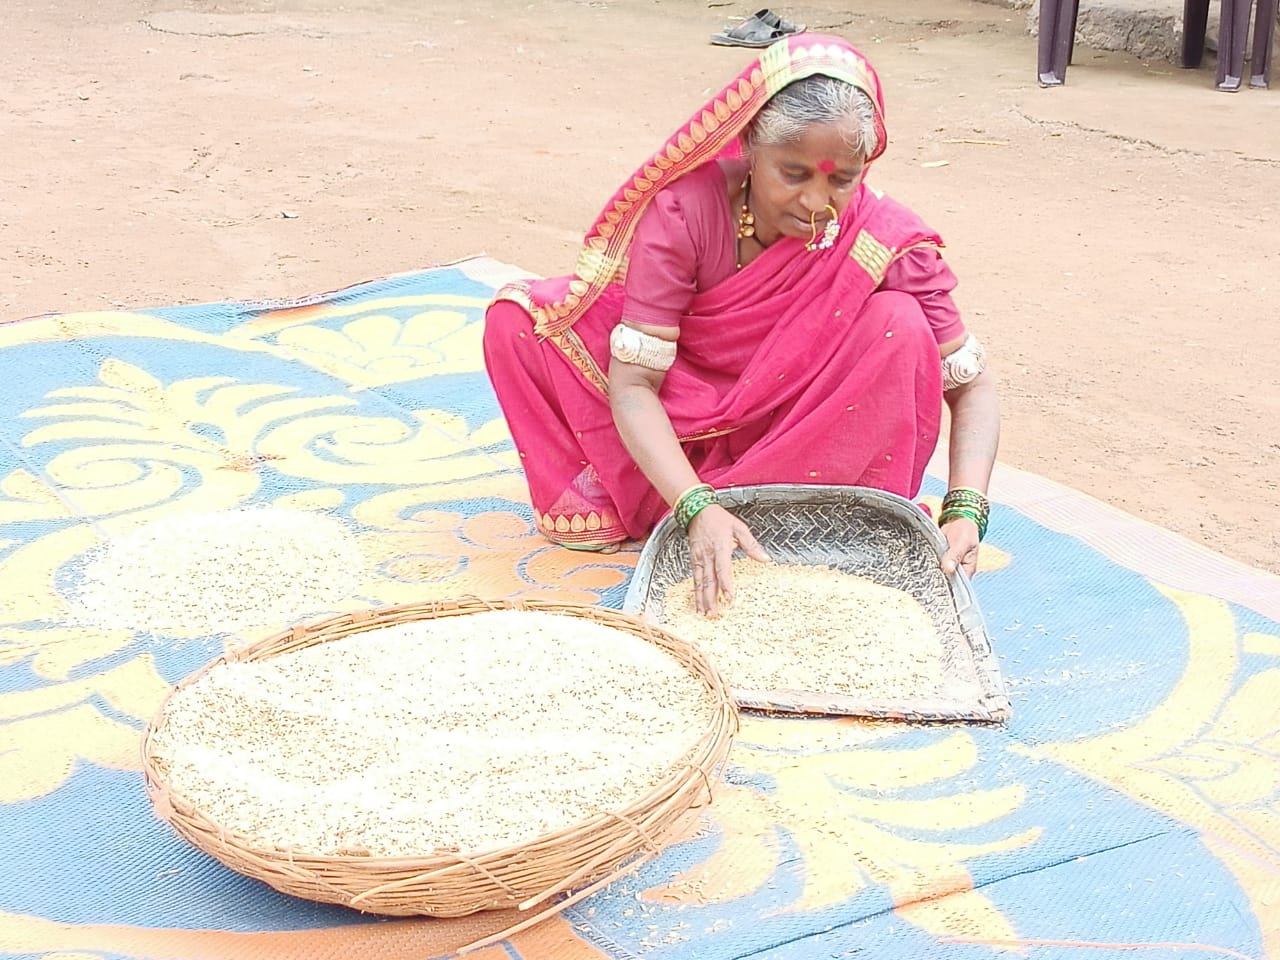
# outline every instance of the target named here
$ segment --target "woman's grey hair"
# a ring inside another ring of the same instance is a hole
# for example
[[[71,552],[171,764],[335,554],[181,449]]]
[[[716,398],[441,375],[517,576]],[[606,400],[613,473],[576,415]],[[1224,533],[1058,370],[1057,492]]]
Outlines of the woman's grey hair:
[[[789,84],[772,97],[761,110],[745,133],[745,143],[748,151],[757,146],[781,145],[798,141],[812,124],[836,124],[844,127],[846,140],[851,148],[865,159],[877,148],[875,108],[869,96],[854,85],[838,79],[821,75],[815,75]]]

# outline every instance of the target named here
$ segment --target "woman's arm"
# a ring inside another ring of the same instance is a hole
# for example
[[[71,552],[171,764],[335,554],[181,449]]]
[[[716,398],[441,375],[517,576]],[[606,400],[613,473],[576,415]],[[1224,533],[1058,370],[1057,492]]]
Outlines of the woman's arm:
[[[609,368],[609,397],[614,422],[625,447],[637,465],[666,502],[671,505],[685,491],[700,481],[683,451],[658,394],[666,374],[612,357]],[[670,328],[628,324],[641,332],[669,342],[675,341],[678,332]]]
[[[984,370],[971,380],[943,393],[950,412],[948,488],[967,487],[986,493],[997,454],[999,434],[999,412],[995,379],[990,370]],[[978,526],[968,518],[956,518],[941,527],[949,545],[942,561],[943,571],[949,574],[961,565],[971,576],[976,570],[979,539]],[[940,345],[940,354],[945,357],[964,346],[965,337]]]
[[[673,506],[680,495],[700,482],[681,446],[658,395],[665,373],[611,358],[609,369],[610,399],[613,418],[623,444],[642,472],[668,504]],[[768,557],[741,521],[716,504],[699,511],[687,529],[698,610],[710,616],[718,616],[720,598],[732,599],[731,556],[737,546],[753,558],[767,563]],[[641,332],[670,342],[677,340],[678,332],[671,328],[628,323]]]

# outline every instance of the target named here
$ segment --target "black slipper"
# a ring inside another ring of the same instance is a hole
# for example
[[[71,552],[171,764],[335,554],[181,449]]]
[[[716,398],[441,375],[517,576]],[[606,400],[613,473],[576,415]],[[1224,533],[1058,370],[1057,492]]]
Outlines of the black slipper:
[[[804,31],[804,25],[796,25],[784,20],[771,10],[765,8],[748,18],[711,36],[710,40],[713,45],[752,47],[766,47],[790,34]]]

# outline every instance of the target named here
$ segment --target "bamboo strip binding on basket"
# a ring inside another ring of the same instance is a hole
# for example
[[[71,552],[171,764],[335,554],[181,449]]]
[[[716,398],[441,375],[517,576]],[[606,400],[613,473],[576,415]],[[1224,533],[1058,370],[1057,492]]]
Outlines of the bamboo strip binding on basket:
[[[286,630],[211,663],[182,681],[170,694],[146,732],[142,745],[145,786],[158,815],[193,845],[239,873],[261,880],[279,891],[310,900],[344,905],[377,914],[458,917],[485,910],[515,907],[524,911],[574,889],[583,894],[660,852],[692,810],[710,801],[712,786],[729,751],[738,723],[737,709],[722,678],[698,650],[673,635],[629,615],[603,608],[535,600],[508,601],[465,598],[352,612]],[[448,852],[410,857],[316,855],[297,850],[267,849],[219,825],[169,787],[151,744],[172,696],[218,666],[232,661],[251,662],[285,654],[371,630],[427,619],[456,617],[496,610],[524,610],[575,616],[628,633],[660,647],[706,686],[712,705],[712,722],[696,745],[689,762],[624,809],[602,812],[586,821],[523,844],[472,856]],[[553,904],[545,914],[564,908],[565,901]]]

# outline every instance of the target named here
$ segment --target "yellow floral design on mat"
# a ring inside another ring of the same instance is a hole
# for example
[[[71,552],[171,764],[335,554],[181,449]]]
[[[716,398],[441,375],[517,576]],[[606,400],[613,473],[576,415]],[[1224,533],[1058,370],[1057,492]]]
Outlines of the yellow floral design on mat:
[[[370,315],[351,321],[337,331],[318,326],[295,328],[282,333],[277,341],[304,362],[361,389],[417,379],[429,374],[476,372],[483,326],[469,320],[465,313],[450,311],[434,311],[416,315],[404,321],[388,315]]]
[[[99,363],[97,382],[58,388],[22,416],[32,427],[21,439],[26,463],[0,478],[0,523],[25,535],[8,537],[0,547],[0,665],[26,664],[46,685],[0,695],[0,803],[34,799],[58,789],[81,762],[128,770],[138,766],[138,726],[153,714],[169,687],[146,652],[74,680],[77,671],[96,660],[119,659],[138,639],[131,630],[77,627],[57,584],[62,571],[92,548],[159,518],[187,512],[235,509],[264,495],[261,467],[321,482],[320,488],[288,492],[279,502],[307,509],[338,509],[355,491],[348,484],[369,481],[384,489],[402,479],[412,483],[411,502],[511,487],[492,480],[512,471],[511,458],[476,451],[489,443],[500,448],[508,435],[499,421],[470,431],[463,419],[438,411],[419,411],[408,420],[352,415],[352,398],[305,397],[292,387],[266,383],[241,383],[224,376],[194,377],[166,383],[135,364],[108,358]],[[452,534],[452,553],[467,573],[446,591],[508,590],[516,558],[531,551],[526,524],[512,516],[489,529],[483,517],[465,523],[455,514],[450,524],[465,529],[481,559],[472,565]],[[564,562],[550,563],[528,589],[556,585],[564,595],[594,603],[594,586],[619,582],[626,573]],[[406,588],[388,600],[420,599],[424,577],[407,581],[386,580],[381,585]],[[406,548],[412,534],[397,546],[413,553],[450,552],[444,545]],[[374,587],[369,598],[396,592]]]
[[[0,481],[0,524],[42,524],[50,531],[8,549],[0,549],[0,624],[0,667],[26,661],[37,676],[60,681],[82,664],[111,655],[125,648],[134,638],[129,631],[68,626],[71,617],[68,605],[54,587],[59,570],[69,561],[101,542],[102,532],[72,514],[72,505],[26,471],[17,469]],[[7,711],[0,705],[0,716]]]
[[[282,456],[264,446],[278,425],[312,420],[315,413],[355,403],[350,399],[294,397],[295,388],[266,384],[241,384],[228,377],[196,377],[165,384],[140,367],[109,358],[100,365],[98,385],[62,388],[48,393],[49,404],[27,411],[23,417],[53,421],[32,430],[22,440],[27,449],[54,442],[75,444],[52,457],[44,467],[49,480],[64,490],[81,515],[103,519],[161,505],[171,509],[188,500],[192,509],[213,510],[235,506],[258,490],[256,468]],[[187,478],[198,476],[198,487]],[[114,532],[105,520],[104,532]]]
[[[46,679],[57,680],[66,679],[74,669],[90,661],[110,656],[126,647],[134,639],[130,632],[53,627],[22,629],[13,624],[0,624],[0,668],[26,660],[35,674]],[[0,566],[0,578],[4,569]]]
[[[331,484],[454,484],[519,467],[514,449],[489,452],[485,449],[503,443],[509,436],[504,422],[496,418],[472,430],[462,416],[435,409],[411,411],[412,426],[399,419],[332,415],[282,423],[261,438],[260,451],[279,460],[275,469],[296,477]]]
[[[241,325],[227,336],[234,342],[252,338],[272,338],[283,354],[339,379],[356,389],[365,389],[442,374],[473,373],[483,370],[482,338],[484,325],[465,311],[483,309],[488,300],[476,297],[440,294],[379,300],[346,305],[300,308],[277,311]],[[425,308],[402,319],[393,312],[415,307]],[[339,325],[332,321],[352,317]]]
[[[549,543],[528,521],[509,511],[491,510],[469,516],[457,512],[424,510],[392,528],[372,532],[361,541],[362,549],[381,578],[366,585],[366,592],[380,603],[390,604],[469,595],[500,599],[530,596],[570,603],[597,604],[600,591],[623,584],[635,559],[634,553],[602,557],[565,550]],[[374,512],[376,504],[366,504],[357,512],[363,515]]]
[[[20,638],[7,636],[5,625],[35,624],[42,629],[67,617],[66,608],[53,589],[56,573],[63,563],[98,543],[101,535],[90,525],[82,522],[72,515],[68,504],[51,494],[46,498],[38,494],[43,486],[25,471],[17,471],[0,481],[0,523],[32,522],[47,526],[50,532],[0,554],[0,582],[5,586],[0,592],[0,664],[10,659],[5,648],[24,645]]]
[[[117,769],[135,769],[140,766],[138,729],[105,716],[91,701],[99,697],[116,710],[144,720],[154,714],[170,686],[156,671],[153,659],[145,655],[85,680],[50,684],[31,690],[0,695],[0,803],[10,803],[42,797],[60,788],[81,760]]]
[[[66,490],[80,514],[104,517],[189,499],[204,512],[237,505],[260,487],[257,470],[265,465],[290,476],[329,484],[454,482],[516,467],[514,451],[487,453],[482,449],[506,440],[505,424],[495,419],[472,431],[462,417],[439,410],[412,411],[410,420],[337,412],[356,404],[352,398],[298,396],[296,388],[270,384],[240,383],[228,377],[197,377],[165,384],[137,366],[109,358],[101,364],[98,385],[60,389],[49,393],[50,404],[26,412],[23,416],[54,421],[31,431],[22,440],[28,449],[52,442],[75,442],[75,447],[55,455],[45,466],[49,480]],[[201,480],[196,488],[185,478],[194,472]]]
[[[802,854],[803,893],[785,912],[816,910],[845,901],[870,883],[887,887],[901,916],[930,933],[1010,939],[1016,935],[1009,920],[974,884],[964,861],[980,855],[1030,846],[1042,833],[1038,827],[983,844],[917,839],[919,831],[963,831],[992,823],[1020,809],[1026,789],[1020,784],[988,790],[956,791],[944,796],[913,800],[902,792],[970,775],[978,761],[977,746],[969,732],[951,732],[924,746],[900,750],[887,743],[895,728],[849,720],[825,721],[746,717],[730,760],[748,776],[761,774],[774,784],[771,792],[746,785],[723,784],[711,813],[724,836],[715,853],[668,886],[650,891],[645,898],[683,902],[725,902],[746,896],[766,885],[780,868],[779,831],[784,830]]]
[[[1187,623],[1187,670],[1169,695],[1146,716],[1127,728],[1087,740],[1044,746],[1044,752],[1195,828],[1238,877],[1244,891],[1271,891],[1275,899],[1255,904],[1258,917],[1273,915],[1280,900],[1274,867],[1269,871],[1259,866],[1280,861],[1280,637],[1255,633],[1240,637],[1229,606],[1220,599],[1158,586],[1158,590],[1172,601]],[[1254,672],[1237,686],[1241,653],[1276,657],[1275,665]],[[1264,930],[1269,951],[1280,954],[1280,925]]]
[[[36,317],[17,323],[0,323],[0,350],[27,344],[76,341],[110,337],[125,337],[136,340],[151,340],[166,346],[172,342],[226,345],[222,335],[202,332],[179,323],[150,314],[106,311]],[[236,349],[257,354],[268,355],[275,353],[273,346],[250,342],[236,344]]]

